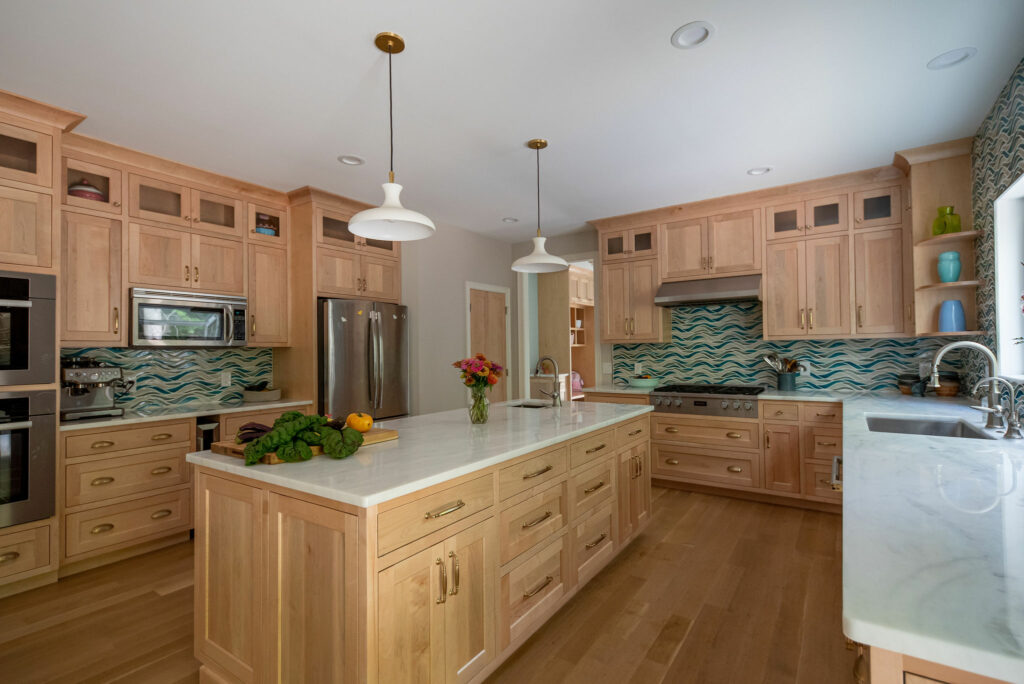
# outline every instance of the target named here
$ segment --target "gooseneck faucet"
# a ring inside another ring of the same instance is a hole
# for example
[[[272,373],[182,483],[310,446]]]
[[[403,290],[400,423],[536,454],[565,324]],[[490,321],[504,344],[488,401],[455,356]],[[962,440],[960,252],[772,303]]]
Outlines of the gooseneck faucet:
[[[534,370],[534,375],[540,375],[543,371],[543,365],[544,361],[550,361],[554,369],[554,376],[553,391],[550,393],[540,390],[539,391],[546,396],[550,396],[552,400],[552,407],[558,407],[562,406],[560,379],[559,371],[557,362],[552,357],[544,356],[539,359]]]
[[[933,359],[931,377],[928,387],[937,389],[940,385],[939,372],[938,367],[941,360],[948,351],[959,348],[973,349],[985,355],[988,361],[988,371],[986,375],[989,382],[989,389],[988,394],[990,411],[986,422],[986,428],[1000,429],[1004,427],[1003,420],[1003,412],[996,407],[1001,406],[999,383],[995,381],[999,374],[997,357],[989,348],[979,343],[971,341],[957,341],[945,345],[937,351]]]

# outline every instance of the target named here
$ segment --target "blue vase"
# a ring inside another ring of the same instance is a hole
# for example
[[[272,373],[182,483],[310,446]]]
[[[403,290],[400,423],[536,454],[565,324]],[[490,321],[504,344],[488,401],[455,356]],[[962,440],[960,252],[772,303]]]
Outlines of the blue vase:
[[[944,283],[955,282],[959,279],[961,271],[960,253],[956,251],[948,251],[940,254],[938,258],[938,263],[937,270],[940,281]]]
[[[958,300],[946,300],[941,303],[939,313],[939,332],[962,332],[966,330],[965,314],[962,302]]]

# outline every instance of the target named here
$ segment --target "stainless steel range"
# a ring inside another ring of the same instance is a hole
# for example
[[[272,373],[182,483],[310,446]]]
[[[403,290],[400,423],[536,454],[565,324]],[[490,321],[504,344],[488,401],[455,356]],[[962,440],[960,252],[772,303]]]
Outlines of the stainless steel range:
[[[684,384],[660,386],[651,392],[650,400],[656,412],[663,412],[715,416],[725,416],[747,418],[758,418],[757,395],[765,390],[763,386],[738,385]]]

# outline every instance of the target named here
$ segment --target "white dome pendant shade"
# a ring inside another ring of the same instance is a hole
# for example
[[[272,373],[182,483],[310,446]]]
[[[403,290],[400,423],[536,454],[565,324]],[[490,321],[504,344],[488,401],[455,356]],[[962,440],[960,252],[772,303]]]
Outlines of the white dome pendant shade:
[[[547,141],[542,139],[531,139],[526,146],[537,151],[537,236],[533,238],[534,248],[531,254],[520,258],[514,261],[511,267],[513,271],[527,273],[548,273],[568,269],[567,261],[546,251],[545,244],[547,238],[541,237],[540,222],[540,177],[539,156],[540,150],[547,147]]]
[[[402,186],[394,182],[394,137],[393,114],[392,55],[404,51],[404,40],[395,33],[384,32],[375,36],[375,45],[382,51],[388,54],[390,157],[388,182],[382,185],[384,192],[384,200],[381,206],[358,212],[349,221],[348,230],[355,235],[370,239],[393,241],[413,241],[433,236],[437,232],[433,222],[423,214],[403,207],[400,200]]]

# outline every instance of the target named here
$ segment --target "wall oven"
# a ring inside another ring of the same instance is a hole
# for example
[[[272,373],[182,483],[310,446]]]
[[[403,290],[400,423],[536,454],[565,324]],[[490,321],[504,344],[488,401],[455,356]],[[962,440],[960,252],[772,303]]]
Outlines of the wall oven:
[[[0,271],[0,385],[20,385],[49,384],[55,381],[56,313],[55,307],[56,287],[56,277],[49,275]]]
[[[56,428],[55,419],[56,395],[53,391],[0,392],[0,528],[47,518],[53,515],[55,510]]]
[[[245,346],[247,342],[247,301],[245,297],[187,292],[133,288],[131,292],[131,304],[132,322],[130,340],[131,346],[201,347]]]

